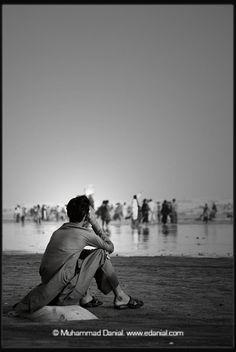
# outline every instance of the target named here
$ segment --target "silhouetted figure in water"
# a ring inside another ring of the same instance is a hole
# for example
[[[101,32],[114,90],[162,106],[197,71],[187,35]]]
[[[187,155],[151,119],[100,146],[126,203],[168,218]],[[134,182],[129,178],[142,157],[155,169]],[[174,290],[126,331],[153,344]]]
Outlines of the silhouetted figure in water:
[[[209,220],[211,220],[215,219],[217,211],[217,208],[215,202],[213,202],[212,207],[210,214]]]
[[[37,224],[41,224],[41,208],[39,204],[35,207],[35,221]]]
[[[162,219],[161,217],[162,224],[166,224],[167,222],[168,216],[170,212],[169,206],[167,201],[165,199],[163,203],[162,204],[161,213]]]
[[[110,200],[104,200],[100,208],[100,214],[102,222],[102,229],[108,233],[110,233],[109,224],[111,220],[110,210],[109,201]]]
[[[41,217],[43,221],[47,220],[47,208],[45,204],[43,204],[41,210]]]
[[[15,209],[14,213],[16,222],[19,223],[20,221],[21,209],[20,205],[17,205],[15,208]]]
[[[161,206],[159,201],[157,201],[157,216],[158,224],[162,223],[161,222]]]
[[[120,203],[116,203],[116,206],[114,210],[113,220],[118,220],[120,223],[123,217],[123,212],[122,205]]]
[[[22,226],[24,226],[25,221],[26,209],[25,207],[21,207],[21,218],[20,216]]]
[[[149,221],[150,223],[154,223],[156,220],[156,205],[152,199],[149,199],[148,203],[149,209]]]
[[[203,210],[202,217],[203,222],[208,223],[209,219],[209,208],[207,203],[206,203]]]
[[[144,199],[143,202],[141,209],[142,217],[142,223],[146,224],[146,226],[149,222],[149,212],[150,210],[147,199]]]
[[[140,208],[138,200],[137,195],[134,195],[131,204],[131,227],[132,229],[136,229],[139,228],[140,218]]]
[[[176,199],[174,198],[172,199],[171,208],[171,223],[176,224],[177,224],[177,206]]]

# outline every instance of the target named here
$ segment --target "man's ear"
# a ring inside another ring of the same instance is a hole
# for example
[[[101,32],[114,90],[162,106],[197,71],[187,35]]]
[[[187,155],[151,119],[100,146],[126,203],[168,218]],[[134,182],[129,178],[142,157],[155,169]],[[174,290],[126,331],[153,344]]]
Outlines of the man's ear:
[[[88,214],[85,214],[82,220],[84,224],[85,223],[88,222]]]

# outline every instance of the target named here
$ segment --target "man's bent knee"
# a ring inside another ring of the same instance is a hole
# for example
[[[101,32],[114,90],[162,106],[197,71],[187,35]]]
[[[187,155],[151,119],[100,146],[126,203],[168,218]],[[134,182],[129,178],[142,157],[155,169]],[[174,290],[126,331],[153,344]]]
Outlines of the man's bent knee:
[[[107,251],[103,249],[99,248],[95,249],[94,252],[95,252],[99,255],[103,256],[107,259],[111,259],[110,258]]]
[[[106,250],[100,248],[96,248],[95,250],[94,248],[94,252],[101,253],[105,253],[106,255]]]

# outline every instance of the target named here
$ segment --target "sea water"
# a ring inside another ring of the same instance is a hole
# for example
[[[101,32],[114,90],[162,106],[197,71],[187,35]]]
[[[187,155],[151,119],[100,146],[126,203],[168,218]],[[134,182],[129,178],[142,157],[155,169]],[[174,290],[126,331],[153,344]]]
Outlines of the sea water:
[[[221,224],[211,223],[205,224],[201,223],[199,224],[185,224],[169,225],[165,228],[160,224],[146,226],[133,230],[129,224],[119,226],[117,225],[110,225],[111,232],[110,238],[114,245],[115,249],[112,255],[127,256],[180,256],[203,257],[220,257],[233,256],[233,224]],[[16,252],[43,253],[52,234],[63,223],[57,222],[44,222],[39,224],[29,221],[22,225],[20,223],[8,222],[2,224],[2,246],[3,252]]]

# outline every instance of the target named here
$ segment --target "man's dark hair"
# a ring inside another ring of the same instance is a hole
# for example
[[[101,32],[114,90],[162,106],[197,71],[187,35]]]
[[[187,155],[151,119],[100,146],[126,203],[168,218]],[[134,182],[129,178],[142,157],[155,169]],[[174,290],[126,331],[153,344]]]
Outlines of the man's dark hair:
[[[88,214],[89,210],[90,202],[88,198],[84,195],[80,196],[78,196],[70,200],[67,205],[67,214],[69,218],[70,222],[81,222],[84,217],[84,216]]]

